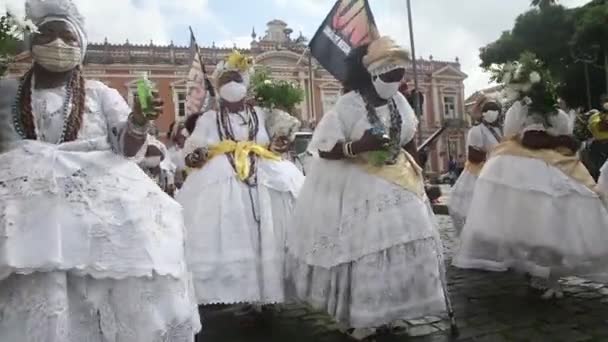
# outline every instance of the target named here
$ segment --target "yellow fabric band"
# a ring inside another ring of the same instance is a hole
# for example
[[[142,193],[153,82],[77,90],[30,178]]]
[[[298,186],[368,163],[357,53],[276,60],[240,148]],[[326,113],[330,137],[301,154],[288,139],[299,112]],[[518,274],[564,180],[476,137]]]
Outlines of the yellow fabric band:
[[[515,156],[538,159],[542,160],[558,169],[576,181],[583,184],[592,190],[596,191],[596,183],[586,168],[576,155],[569,155],[564,152],[550,149],[534,150],[523,147],[519,141],[511,139],[504,141],[495,147],[492,152],[492,156],[507,155]]]
[[[211,146],[209,153],[209,160],[217,156],[229,153],[233,153],[234,157],[235,166],[238,178],[242,181],[244,181],[249,177],[251,165],[250,164],[249,155],[253,153],[259,157],[270,160],[274,160],[276,161],[281,160],[280,156],[269,150],[264,146],[255,143],[251,141],[241,141],[237,142],[230,140],[225,140],[218,144]]]

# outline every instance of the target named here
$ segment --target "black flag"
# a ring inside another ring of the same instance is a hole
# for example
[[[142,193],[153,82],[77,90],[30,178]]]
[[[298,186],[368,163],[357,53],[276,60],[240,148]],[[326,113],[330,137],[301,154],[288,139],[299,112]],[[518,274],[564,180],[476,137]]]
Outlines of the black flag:
[[[353,48],[372,41],[378,37],[378,31],[367,0],[338,0],[310,42],[309,46],[312,56],[339,81],[343,81],[346,75],[345,58]]]

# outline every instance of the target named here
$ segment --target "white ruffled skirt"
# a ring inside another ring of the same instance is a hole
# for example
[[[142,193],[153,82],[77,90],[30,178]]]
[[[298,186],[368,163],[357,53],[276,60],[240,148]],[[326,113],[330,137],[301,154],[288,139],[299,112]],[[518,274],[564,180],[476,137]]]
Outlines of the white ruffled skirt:
[[[427,200],[384,180],[366,173],[355,166],[342,162],[314,160],[298,200],[294,222],[288,233],[287,282],[290,295],[332,315],[336,320],[354,328],[369,328],[378,327],[401,319],[416,318],[446,311],[441,279],[444,270],[438,231],[431,208]]]
[[[470,205],[472,200],[476,182],[478,177],[465,169],[460,176],[454,185],[450,194],[448,206],[449,208],[449,213],[452,219],[455,228],[458,233],[462,231]]]
[[[576,275],[604,280],[608,266],[608,212],[595,192],[569,177],[558,169],[541,160],[514,156],[496,156],[487,162],[477,182],[471,206],[476,209],[469,211],[464,229],[461,235],[461,246],[453,265],[462,268],[473,268],[494,271],[502,271],[512,268],[541,278]]]
[[[600,176],[598,180],[598,191],[603,200],[606,207],[607,209],[608,207],[608,160],[602,167],[600,171]]]
[[[154,184],[137,165],[109,151],[80,152],[63,150],[58,146],[35,142],[25,142],[18,147],[0,155],[0,318],[0,341],[40,342],[125,341],[145,342],[152,341],[191,341],[193,335],[201,329],[190,277],[185,268],[184,230],[180,207]]]
[[[304,178],[292,162],[275,162],[262,160],[258,164],[258,185],[252,188],[237,179],[232,169],[220,156],[211,161],[201,169],[191,173],[175,198],[183,205],[188,237],[186,244],[188,266],[193,275],[194,284],[199,304],[215,304],[254,303],[267,304],[283,302],[285,298],[284,289],[284,279],[285,229],[290,224],[296,194]],[[268,176],[273,171],[276,177]]]

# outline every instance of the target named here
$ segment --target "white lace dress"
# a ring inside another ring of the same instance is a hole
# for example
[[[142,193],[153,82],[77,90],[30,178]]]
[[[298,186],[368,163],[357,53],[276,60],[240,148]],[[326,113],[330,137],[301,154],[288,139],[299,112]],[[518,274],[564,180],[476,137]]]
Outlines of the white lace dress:
[[[461,237],[461,246],[453,262],[456,267],[481,269],[491,271],[502,271],[513,269],[541,278],[554,278],[575,275],[591,278],[601,281],[608,280],[608,212],[597,192],[572,178],[556,167],[540,159],[509,155],[496,155],[487,161],[477,181],[471,205],[475,210],[469,211]],[[545,130],[542,125],[529,121],[521,125],[522,129],[518,129],[517,116],[519,109],[506,114],[505,135],[510,136],[519,130],[520,134],[528,130]],[[573,131],[568,125],[561,124],[546,130],[550,134],[567,134]],[[557,119],[566,120],[565,113],[560,113]],[[526,120],[535,119],[529,116]],[[514,107],[520,106],[517,102]]]
[[[443,312],[445,308],[441,279],[443,265],[437,224],[428,200],[425,195],[420,196],[377,176],[368,173],[348,160],[332,161],[315,157],[307,171],[306,180],[298,199],[293,222],[287,234],[288,259],[287,266],[289,287],[296,297],[321,310],[325,310],[337,320],[354,328],[373,328],[401,319],[415,318]],[[358,140],[370,126],[363,100],[359,94],[351,92],[341,97],[332,111],[325,114],[315,131],[309,150],[314,154],[320,150],[329,151],[339,142]],[[414,137],[417,123],[413,110],[402,95],[398,94],[394,99],[403,118],[401,142],[405,144]],[[377,107],[378,114],[384,123],[390,116],[388,107]]]
[[[605,162],[600,171],[600,176],[598,180],[598,191],[603,200],[606,207],[608,208],[608,161],[606,162]]]
[[[469,171],[465,168],[453,187],[450,196],[448,205],[450,215],[453,221],[454,225],[458,232],[462,230],[469,208],[473,194],[477,176]],[[470,129],[467,138],[467,147],[473,147],[479,150],[488,152],[500,142],[496,137],[500,137],[502,133],[499,128],[480,124]],[[494,130],[493,134],[490,130]]]
[[[162,341],[189,342],[201,327],[189,276],[186,271],[184,253],[184,232],[180,206],[163,193],[135,163],[121,156],[121,134],[130,110],[121,96],[115,91],[98,82],[86,81],[86,105],[82,127],[76,141],[58,145],[62,126],[62,106],[65,89],[35,90],[32,95],[32,105],[40,141],[20,140],[13,129],[10,105],[15,99],[15,81],[0,82],[0,124],[2,152],[0,156],[0,341],[47,342],[139,342]],[[144,147],[134,159],[142,158]]]
[[[295,200],[304,178],[301,172],[289,160],[274,161],[257,158],[257,187],[251,188],[237,178],[236,174],[225,154],[209,160],[202,168],[191,171],[176,198],[184,206],[184,216],[188,234],[186,245],[188,266],[193,275],[196,292],[199,304],[268,303],[284,302],[284,233],[291,220]],[[184,150],[186,156],[199,147],[209,147],[220,142],[216,120],[218,113],[210,110],[199,118],[194,131],[187,141]],[[249,130],[242,117],[236,114],[229,114],[236,140],[247,140]],[[257,144],[267,146],[269,142],[264,120],[266,114],[264,110],[256,108],[259,119],[259,129],[256,139]]]

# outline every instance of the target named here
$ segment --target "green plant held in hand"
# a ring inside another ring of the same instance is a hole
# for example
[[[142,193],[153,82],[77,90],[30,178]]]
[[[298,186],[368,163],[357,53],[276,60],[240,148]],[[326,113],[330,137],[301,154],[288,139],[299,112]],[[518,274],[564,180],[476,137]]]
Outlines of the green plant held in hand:
[[[369,162],[373,165],[379,167],[385,165],[387,160],[391,157],[391,153],[388,151],[383,151],[374,151],[369,153]]]
[[[269,76],[267,69],[257,69],[251,80],[253,95],[260,106],[272,109],[276,108],[284,110],[289,113],[293,113],[295,106],[303,100],[303,92],[299,86],[291,82],[283,80],[272,80]]]
[[[151,83],[148,79],[146,75],[136,81],[137,87],[137,92],[140,105],[143,113],[147,116],[154,114],[153,96]]]

